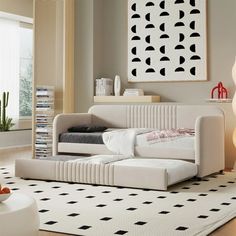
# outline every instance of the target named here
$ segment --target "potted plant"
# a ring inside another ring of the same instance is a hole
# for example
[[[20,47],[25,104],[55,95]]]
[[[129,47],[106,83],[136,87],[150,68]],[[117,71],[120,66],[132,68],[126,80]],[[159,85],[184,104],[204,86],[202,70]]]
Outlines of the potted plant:
[[[6,109],[8,105],[9,96],[9,92],[3,92],[2,100],[0,100],[0,131],[9,131],[12,126],[14,126],[14,123],[12,122],[12,118],[7,117],[6,113]]]

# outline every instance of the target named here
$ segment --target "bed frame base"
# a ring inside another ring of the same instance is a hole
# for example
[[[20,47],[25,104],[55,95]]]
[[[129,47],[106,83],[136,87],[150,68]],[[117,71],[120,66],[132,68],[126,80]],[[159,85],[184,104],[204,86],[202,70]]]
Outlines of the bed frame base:
[[[49,160],[25,159],[17,159],[15,166],[15,174],[17,177],[33,179],[48,180],[79,183],[127,187],[147,189],[163,190],[167,190],[167,187],[181,181],[191,178],[197,174],[197,166],[194,164],[189,162],[178,160],[141,159],[128,159],[107,164],[99,164],[80,161],[81,162],[67,161],[53,161],[52,158]]]

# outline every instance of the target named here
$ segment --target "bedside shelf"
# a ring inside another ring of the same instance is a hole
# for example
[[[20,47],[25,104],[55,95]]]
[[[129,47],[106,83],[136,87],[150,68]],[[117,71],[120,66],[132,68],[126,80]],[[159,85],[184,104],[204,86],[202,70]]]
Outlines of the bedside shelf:
[[[219,103],[232,103],[232,99],[227,99],[229,98],[225,99],[206,99],[206,102]]]
[[[153,96],[149,95],[151,96],[94,96],[94,102],[97,103],[155,103],[160,102],[160,96]]]

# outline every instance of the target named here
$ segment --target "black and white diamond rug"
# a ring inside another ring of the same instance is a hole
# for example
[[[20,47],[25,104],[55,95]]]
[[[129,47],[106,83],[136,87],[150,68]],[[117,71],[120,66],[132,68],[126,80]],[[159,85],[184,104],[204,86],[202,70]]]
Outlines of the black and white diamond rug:
[[[179,235],[183,236],[200,235],[206,235],[236,216],[236,173],[227,173],[224,175],[218,175],[206,178],[202,181],[187,181],[168,189],[168,191],[156,191],[115,187],[99,186],[79,184],[73,184],[49,181],[24,180],[14,177],[13,167],[5,166],[7,167],[0,167],[0,183],[11,188],[15,192],[19,192],[33,196],[36,199],[40,216],[40,229],[50,231],[60,232],[75,235],[98,236],[122,235],[129,236],[172,236]]]

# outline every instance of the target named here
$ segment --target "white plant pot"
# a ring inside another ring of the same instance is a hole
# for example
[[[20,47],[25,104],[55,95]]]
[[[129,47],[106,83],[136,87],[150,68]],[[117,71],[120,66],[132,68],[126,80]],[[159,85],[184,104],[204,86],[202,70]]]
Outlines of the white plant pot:
[[[0,148],[6,148],[16,146],[24,146],[31,145],[32,143],[32,130],[30,129],[28,130],[22,130],[8,131],[0,132]]]

